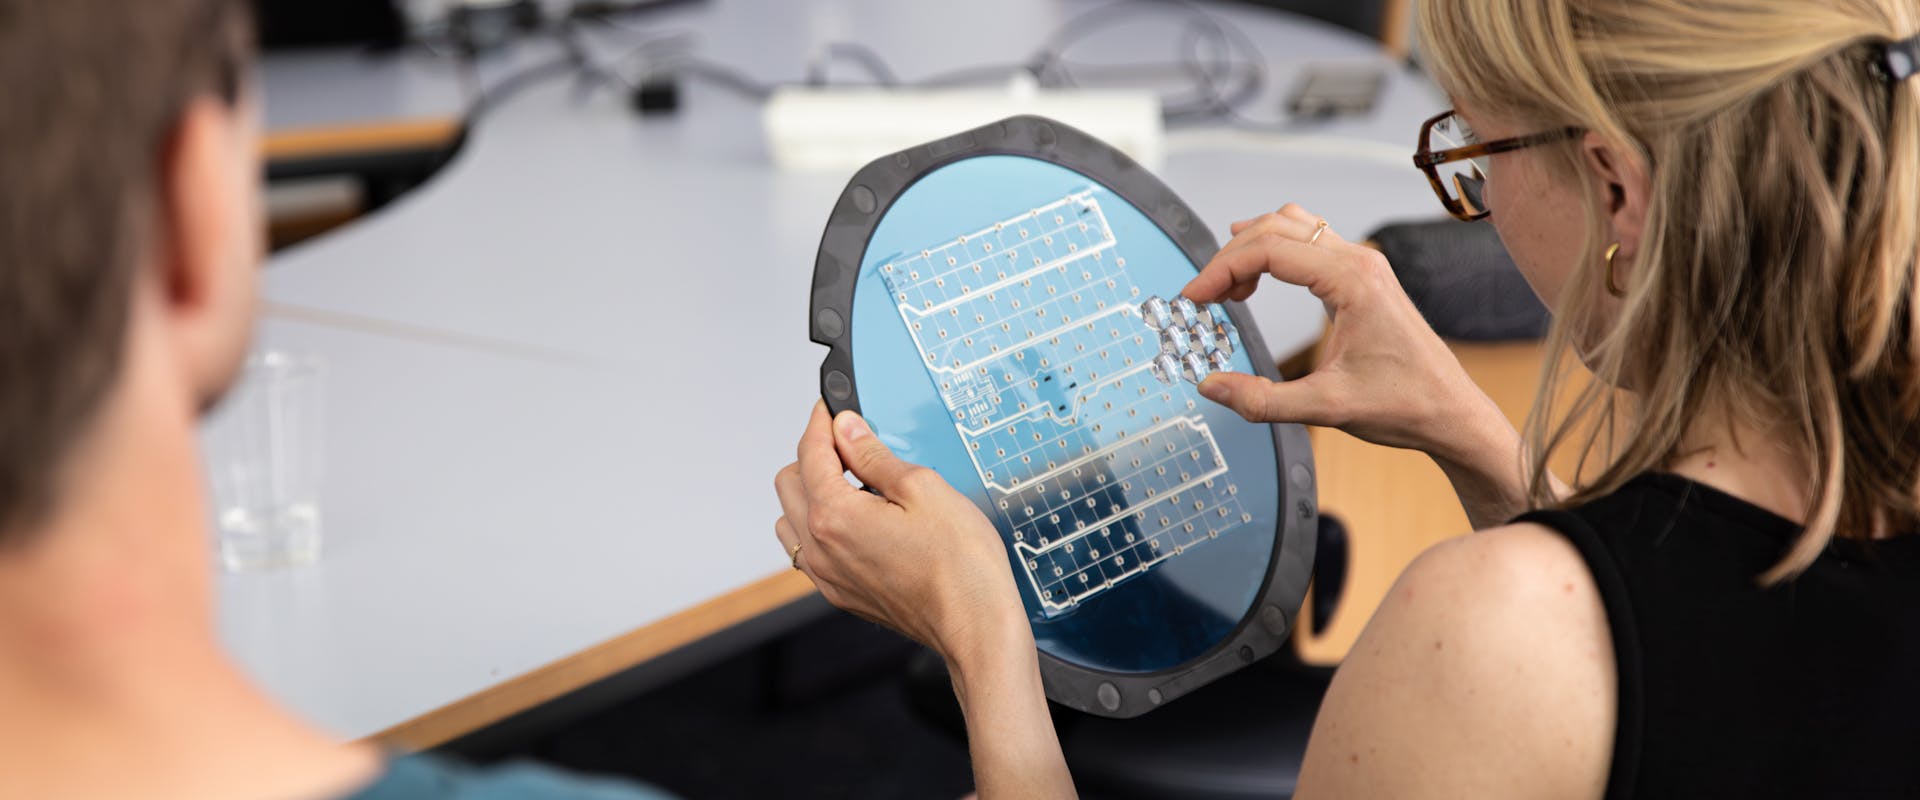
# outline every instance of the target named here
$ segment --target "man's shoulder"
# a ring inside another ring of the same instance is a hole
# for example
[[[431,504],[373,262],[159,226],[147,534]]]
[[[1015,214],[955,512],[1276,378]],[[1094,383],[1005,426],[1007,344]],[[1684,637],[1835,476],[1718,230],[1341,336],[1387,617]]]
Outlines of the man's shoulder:
[[[529,800],[533,798],[552,798],[556,800],[667,800],[670,796],[650,787],[622,780],[573,774],[530,763],[515,763],[497,766],[481,767],[431,755],[417,754],[392,759],[376,782],[341,800]]]

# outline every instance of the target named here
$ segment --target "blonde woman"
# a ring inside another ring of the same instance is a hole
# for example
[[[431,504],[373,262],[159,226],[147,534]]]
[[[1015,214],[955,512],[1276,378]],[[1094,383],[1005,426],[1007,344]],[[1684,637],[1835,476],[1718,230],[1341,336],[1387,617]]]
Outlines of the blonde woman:
[[[1547,420],[1560,386],[1550,373],[1524,443],[1420,319],[1378,254],[1345,242],[1295,205],[1244,223],[1186,292],[1197,301],[1247,297],[1267,275],[1311,289],[1334,317],[1324,365],[1310,377],[1278,386],[1245,374],[1210,377],[1201,392],[1252,419],[1332,425],[1376,442],[1425,450],[1446,470],[1480,532],[1436,547],[1407,569],[1337,674],[1316,723],[1299,786],[1302,797],[1915,796],[1920,786],[1920,433],[1920,323],[1914,319],[1920,232],[1920,4],[1906,0],[1428,0],[1419,12],[1425,55],[1457,109],[1425,126],[1416,160],[1456,217],[1489,219],[1556,320],[1550,351],[1573,353],[1598,379],[1570,395],[1573,412]],[[1031,640],[994,529],[933,474],[895,459],[851,413],[831,421],[817,408],[794,465],[776,479],[785,511],[776,531],[829,601],[921,639],[947,657],[969,723],[981,795],[1066,796],[1073,790],[1046,717]],[[1543,467],[1551,453],[1568,449],[1601,466],[1562,485]],[[849,489],[843,467],[886,496]]]

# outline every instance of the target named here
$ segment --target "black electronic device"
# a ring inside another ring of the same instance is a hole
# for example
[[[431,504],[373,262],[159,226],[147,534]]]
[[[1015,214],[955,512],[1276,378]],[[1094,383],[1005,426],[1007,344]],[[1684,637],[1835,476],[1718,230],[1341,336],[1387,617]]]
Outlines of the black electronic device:
[[[1307,67],[1289,95],[1286,108],[1290,114],[1302,117],[1332,117],[1368,114],[1373,109],[1384,86],[1385,72],[1379,65],[1320,65]]]

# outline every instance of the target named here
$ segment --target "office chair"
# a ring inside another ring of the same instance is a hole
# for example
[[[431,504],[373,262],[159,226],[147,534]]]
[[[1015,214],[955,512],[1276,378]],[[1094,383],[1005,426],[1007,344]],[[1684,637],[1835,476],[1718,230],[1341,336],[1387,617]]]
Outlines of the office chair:
[[[1435,331],[1443,338],[1460,341],[1483,342],[1534,340],[1544,336],[1552,318],[1512,261],[1491,225],[1485,222],[1462,223],[1450,218],[1430,221],[1391,223],[1370,234],[1367,241],[1387,256],[1404,290]]]

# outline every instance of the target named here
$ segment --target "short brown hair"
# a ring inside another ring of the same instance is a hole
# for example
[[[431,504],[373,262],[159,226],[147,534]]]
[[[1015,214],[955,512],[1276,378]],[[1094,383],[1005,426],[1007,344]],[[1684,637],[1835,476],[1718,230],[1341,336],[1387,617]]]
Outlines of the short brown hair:
[[[17,538],[21,528],[37,524],[52,505],[65,455],[89,424],[120,369],[134,271],[147,241],[142,225],[154,212],[158,161],[185,105],[195,96],[216,92],[233,101],[251,46],[249,10],[243,0],[0,0],[0,547]]]

